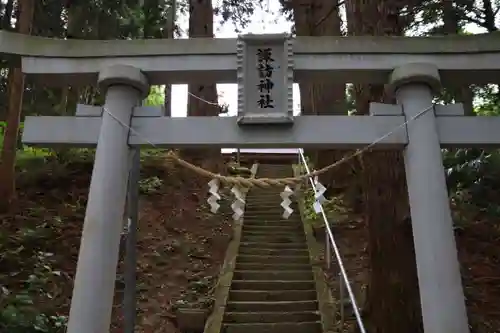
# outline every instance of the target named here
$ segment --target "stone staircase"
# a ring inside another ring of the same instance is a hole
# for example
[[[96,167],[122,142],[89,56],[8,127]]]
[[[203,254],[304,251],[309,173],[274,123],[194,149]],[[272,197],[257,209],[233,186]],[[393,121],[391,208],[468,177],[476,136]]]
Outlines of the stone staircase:
[[[296,212],[287,220],[282,219],[280,188],[271,189],[253,189],[248,193],[240,243],[221,327],[221,333],[320,333],[324,331],[319,310],[317,284],[311,263],[306,237],[296,202],[292,207]],[[280,165],[259,165],[257,177],[289,177],[293,175],[292,167]]]

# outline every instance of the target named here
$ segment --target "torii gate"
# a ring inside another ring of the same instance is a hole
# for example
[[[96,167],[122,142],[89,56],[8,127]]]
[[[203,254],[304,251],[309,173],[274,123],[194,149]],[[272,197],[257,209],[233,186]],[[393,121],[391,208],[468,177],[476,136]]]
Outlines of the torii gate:
[[[255,35],[232,39],[211,39],[124,41],[66,41],[40,38],[0,32],[4,53],[21,54],[23,73],[57,84],[92,84],[97,81],[106,94],[105,107],[81,107],[76,117],[26,117],[23,138],[24,143],[45,146],[97,146],[68,325],[68,333],[101,333],[109,330],[121,227],[128,179],[128,149],[153,144],[157,147],[247,147],[251,148],[284,147],[360,148],[377,141],[377,148],[404,149],[404,153],[425,333],[465,333],[469,330],[440,148],[450,146],[500,146],[500,117],[464,117],[461,105],[433,106],[432,99],[441,82],[450,83],[495,83],[500,79],[500,36],[435,37],[431,38],[365,37],[300,37],[293,40],[283,35]],[[306,79],[352,82],[387,83],[396,95],[398,105],[371,104],[371,116],[291,116],[292,84],[294,79],[299,82]],[[147,96],[150,84],[192,83],[202,81],[238,83],[239,103],[238,117],[167,118],[150,108],[138,106],[141,99]],[[259,82],[271,76],[273,84]],[[275,108],[266,107],[272,99]]]

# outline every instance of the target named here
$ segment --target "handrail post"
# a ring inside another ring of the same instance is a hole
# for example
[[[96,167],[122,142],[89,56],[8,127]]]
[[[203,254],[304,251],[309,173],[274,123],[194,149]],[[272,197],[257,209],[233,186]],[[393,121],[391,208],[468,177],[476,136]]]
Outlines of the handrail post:
[[[139,194],[140,164],[140,148],[132,148],[130,152],[131,154],[131,166],[128,189],[128,210],[127,214],[129,221],[128,231],[126,241],[125,268],[124,278],[125,282],[125,287],[123,301],[124,327],[124,333],[134,333],[136,318],[136,276],[137,254],[137,238],[138,216],[139,206],[138,208]]]
[[[327,269],[330,271],[331,267],[331,260],[332,262],[331,253],[331,247],[330,240],[328,236],[328,234],[325,229],[325,257]]]
[[[343,328],[345,320],[345,304],[344,285],[344,281],[341,275],[341,273],[339,273],[340,282],[339,285],[339,294],[341,306],[340,307],[341,326],[341,330]],[[353,303],[352,306],[355,306]]]

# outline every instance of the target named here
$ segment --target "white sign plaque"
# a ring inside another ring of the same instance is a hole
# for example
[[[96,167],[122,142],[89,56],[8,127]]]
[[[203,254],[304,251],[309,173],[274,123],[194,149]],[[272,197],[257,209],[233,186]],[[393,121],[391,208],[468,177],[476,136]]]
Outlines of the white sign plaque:
[[[238,121],[239,125],[248,124],[293,124],[293,60],[292,41],[287,34],[254,35],[250,34],[238,37],[237,57],[238,63]]]

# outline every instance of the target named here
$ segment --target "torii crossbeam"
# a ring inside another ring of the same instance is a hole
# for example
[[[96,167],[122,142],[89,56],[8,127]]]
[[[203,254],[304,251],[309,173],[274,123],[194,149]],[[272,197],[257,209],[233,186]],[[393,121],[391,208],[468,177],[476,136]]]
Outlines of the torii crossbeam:
[[[45,40],[39,51],[20,48],[24,73],[64,83],[76,79],[85,84],[96,79],[107,95],[104,107],[80,107],[76,117],[27,117],[23,137],[25,144],[49,146],[96,146],[97,150],[89,195],[68,327],[68,333],[101,333],[109,330],[120,235],[128,174],[128,152],[131,146],[185,147],[297,147],[360,148],[379,140],[375,148],[404,149],[404,154],[425,333],[465,333],[469,331],[440,147],[500,146],[500,117],[464,117],[461,105],[432,106],[432,98],[442,81],[485,83],[498,81],[500,70],[498,37],[394,38],[300,38],[295,42],[286,36],[254,35],[237,40],[187,40],[143,42],[129,41],[110,42]],[[298,80],[314,78],[353,82],[388,82],[398,101],[398,106],[373,103],[370,116],[291,116],[291,88],[294,78]],[[221,82],[238,82],[239,117],[166,118],[155,109],[137,106],[153,83],[188,83],[200,78]],[[41,40],[22,37],[27,44]]]

